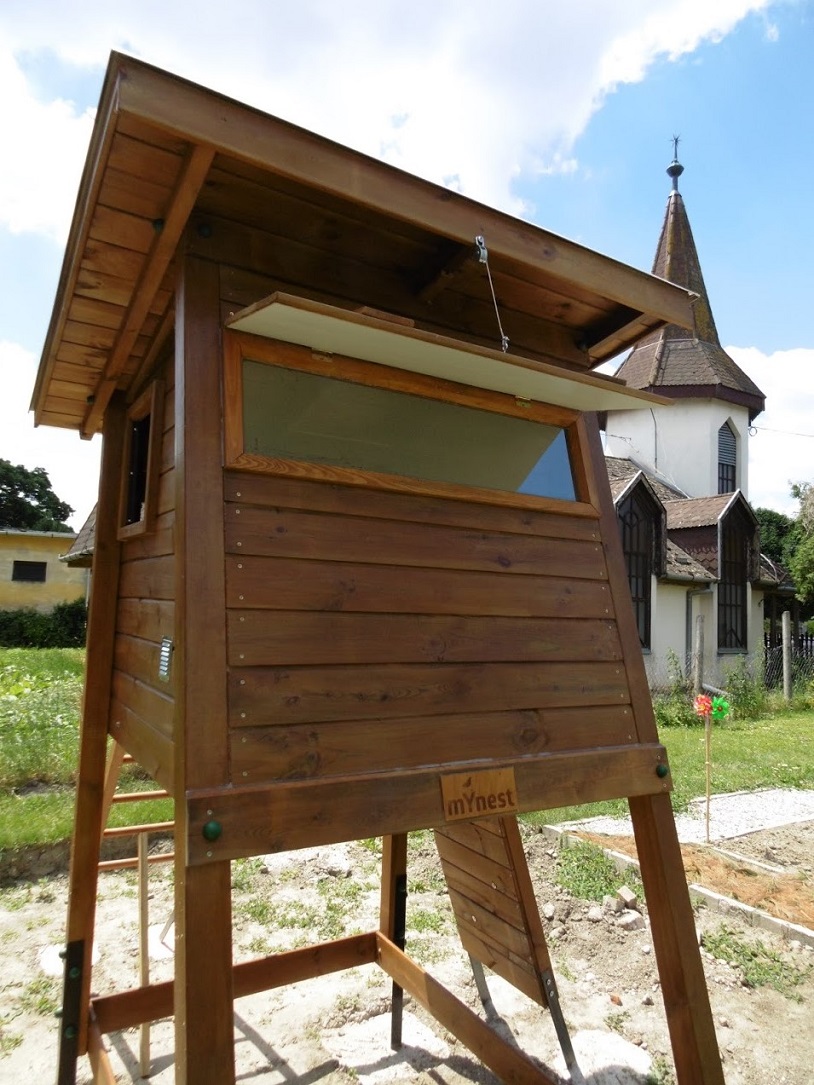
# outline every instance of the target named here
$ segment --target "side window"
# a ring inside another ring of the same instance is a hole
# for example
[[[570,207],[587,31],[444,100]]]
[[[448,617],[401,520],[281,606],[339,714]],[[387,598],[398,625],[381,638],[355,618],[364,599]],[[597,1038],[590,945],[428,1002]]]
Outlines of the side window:
[[[720,579],[718,587],[718,648],[725,650],[747,650],[747,581],[749,577],[749,566],[750,534],[740,516],[731,514],[723,525],[721,542]]]
[[[153,530],[157,506],[157,496],[163,424],[163,384],[157,381],[152,383],[128,410],[124,467],[120,497],[119,538],[123,539]]]
[[[656,521],[653,510],[638,490],[634,489],[632,493],[621,502],[616,510],[622,538],[622,545],[638,632],[642,648],[651,648],[651,624],[652,578],[654,570]]]
[[[737,488],[737,440],[736,435],[729,423],[725,422],[718,431],[718,494],[733,493]]]
[[[34,561],[14,560],[12,570],[12,580],[21,582],[44,583],[46,580],[46,562]]]

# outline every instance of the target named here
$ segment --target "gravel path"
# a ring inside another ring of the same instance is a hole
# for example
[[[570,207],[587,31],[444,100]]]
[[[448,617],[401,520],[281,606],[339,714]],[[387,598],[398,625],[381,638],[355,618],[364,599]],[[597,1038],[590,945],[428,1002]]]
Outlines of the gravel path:
[[[713,795],[710,804],[710,840],[721,841],[758,831],[814,819],[814,790],[767,789],[766,790]],[[677,814],[675,818],[679,839],[682,843],[702,843],[706,841],[706,799],[700,798],[692,801],[685,813]],[[579,821],[563,823],[557,827],[563,829],[584,828],[596,833],[615,835],[630,835],[633,829],[629,818],[596,817]]]

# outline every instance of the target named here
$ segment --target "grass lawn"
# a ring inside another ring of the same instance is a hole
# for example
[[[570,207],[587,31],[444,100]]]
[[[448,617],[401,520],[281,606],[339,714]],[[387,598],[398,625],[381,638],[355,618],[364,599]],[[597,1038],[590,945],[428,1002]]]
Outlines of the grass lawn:
[[[0,649],[0,852],[29,845],[47,845],[71,838],[74,812],[74,787],[78,746],[79,717],[84,671],[84,651],[80,649]],[[109,825],[122,825],[172,820],[172,800],[115,805]],[[153,789],[156,785],[128,767],[122,777],[128,791]]]
[[[77,649],[0,649],[0,851],[28,845],[53,843],[70,838],[72,828],[79,714],[85,652]],[[729,721],[713,724],[712,751],[712,780],[715,793],[774,787],[814,789],[814,710],[782,712],[753,721]],[[703,726],[662,726],[661,739],[668,751],[672,771],[674,808],[681,811],[691,799],[705,793],[705,750]],[[123,804],[113,807],[111,824],[120,825],[172,820],[172,800],[155,800],[145,803]],[[628,808],[624,799],[611,802],[530,814],[531,821],[552,823],[595,814],[625,814]],[[126,790],[152,789],[154,784],[127,767]]]

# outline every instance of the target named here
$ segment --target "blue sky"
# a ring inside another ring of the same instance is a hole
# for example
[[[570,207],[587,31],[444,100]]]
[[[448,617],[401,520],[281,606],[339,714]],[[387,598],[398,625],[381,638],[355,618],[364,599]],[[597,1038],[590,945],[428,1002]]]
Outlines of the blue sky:
[[[414,0],[409,6],[392,0],[302,0],[296,7],[274,0],[232,0],[228,23],[208,0],[86,1],[71,11],[61,0],[5,0],[0,10],[0,133],[6,152],[0,185],[0,457],[47,469],[58,494],[75,506],[78,527],[94,501],[99,441],[82,442],[75,433],[34,428],[27,409],[56,286],[69,222],[108,54],[117,48],[471,195],[649,271],[666,203],[672,134],[680,134],[681,183],[722,342],[768,396],[750,444],[750,500],[793,514],[788,480],[814,479],[814,338],[811,259],[814,237],[811,191],[814,168],[814,1],[798,0],[575,0],[567,6],[551,0]]]

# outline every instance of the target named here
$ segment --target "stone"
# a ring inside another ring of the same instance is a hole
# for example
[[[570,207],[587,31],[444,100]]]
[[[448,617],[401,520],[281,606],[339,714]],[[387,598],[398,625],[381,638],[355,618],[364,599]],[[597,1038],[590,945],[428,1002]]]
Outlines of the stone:
[[[597,906],[593,906],[588,911],[587,918],[590,922],[595,923],[601,922],[603,915],[601,907]]]
[[[617,896],[625,908],[631,910],[638,910],[638,902],[636,894],[628,887],[624,885],[617,890]]]
[[[612,913],[617,914],[624,910],[624,905],[617,895],[604,895],[602,903],[604,908]]]
[[[645,922],[644,918],[640,913],[630,910],[625,910],[619,918],[618,925],[627,931],[633,931],[645,928]]]
[[[544,905],[542,909],[543,916],[545,919],[550,921],[554,919],[555,915],[555,908],[553,904],[549,902]]]
[[[642,1000],[642,1005],[647,1006],[654,1006],[654,1001],[651,995],[645,995]]]

